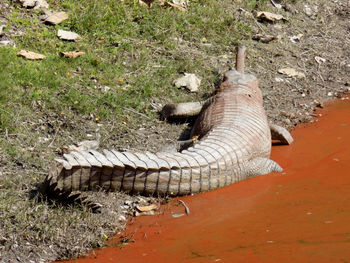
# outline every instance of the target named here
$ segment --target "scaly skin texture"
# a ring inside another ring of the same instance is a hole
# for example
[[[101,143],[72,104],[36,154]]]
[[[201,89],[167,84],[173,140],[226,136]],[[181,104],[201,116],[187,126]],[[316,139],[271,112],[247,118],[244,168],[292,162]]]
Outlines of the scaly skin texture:
[[[194,145],[181,152],[167,153],[139,153],[121,152],[104,150],[103,154],[93,150],[89,152],[73,152],[64,155],[64,159],[56,159],[41,189],[43,193],[68,196],[71,192],[97,189],[101,188],[107,191],[122,191],[134,194],[172,196],[183,195],[211,190],[254,176],[282,170],[278,164],[269,159],[271,148],[271,136],[270,127],[263,106],[261,91],[258,87],[258,81],[253,75],[243,73],[244,63],[244,52],[240,51],[237,58],[240,71],[232,70],[225,73],[223,82],[217,90],[215,95],[205,102],[194,125],[191,136],[196,139]],[[292,139],[286,130],[278,126],[272,125],[272,132],[283,143],[291,143]],[[171,116],[181,116],[186,115],[187,108],[180,105],[174,105],[165,111]],[[198,114],[198,104],[194,103],[195,109],[187,110],[192,114]]]

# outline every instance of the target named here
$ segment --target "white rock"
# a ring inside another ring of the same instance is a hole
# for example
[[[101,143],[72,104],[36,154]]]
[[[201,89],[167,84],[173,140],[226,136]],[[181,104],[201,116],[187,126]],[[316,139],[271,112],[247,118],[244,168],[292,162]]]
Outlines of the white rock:
[[[290,37],[291,42],[295,43],[300,42],[300,40],[303,36],[303,34],[298,34],[298,35]]]
[[[270,22],[274,22],[282,20],[287,20],[286,18],[281,15],[277,14],[276,14],[269,12],[263,11],[265,12],[257,12],[257,18],[263,20],[269,21]]]
[[[67,19],[68,19],[68,14],[64,12],[56,12],[58,13],[54,13],[48,16],[45,20],[45,22],[56,25],[57,24],[61,23],[62,22]]]
[[[5,26],[6,25],[0,25],[0,36],[2,36],[4,34],[3,29]]]
[[[63,30],[59,29],[57,35],[60,39],[65,40],[74,41],[82,38],[76,33],[69,31]]]
[[[307,16],[311,16],[313,13],[311,8],[307,5],[305,5],[304,8],[303,12],[304,10],[304,12]]]
[[[323,58],[318,56],[315,56],[315,59],[318,64],[320,64],[326,62],[326,59]]]
[[[103,92],[105,92],[105,93],[109,91],[111,88],[108,86],[104,86],[103,88]]]
[[[179,88],[181,87],[185,87],[186,88],[191,92],[198,92],[201,81],[202,80],[195,75],[196,74],[189,73],[185,73],[185,76],[179,78],[174,81],[174,85]]]
[[[121,214],[118,218],[119,221],[126,221],[126,217],[122,215]]]
[[[11,41],[7,40],[3,40],[1,41],[0,42],[0,46],[7,46],[11,44]]]
[[[305,74],[297,71],[293,68],[283,68],[278,70],[278,73],[285,75],[289,76],[287,77],[291,77],[304,78],[305,76]]]
[[[41,8],[49,8],[49,4],[44,0],[21,0],[22,4],[23,7],[30,8],[38,9]]]

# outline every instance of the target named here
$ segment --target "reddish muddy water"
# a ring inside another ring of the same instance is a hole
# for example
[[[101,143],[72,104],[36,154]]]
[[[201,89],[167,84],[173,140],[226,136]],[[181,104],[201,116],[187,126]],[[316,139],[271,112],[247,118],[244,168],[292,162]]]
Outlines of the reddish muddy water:
[[[121,247],[111,247],[93,252],[96,256],[70,261],[83,263],[92,262],[144,262],[263,262],[350,262],[350,100],[343,100],[329,105],[320,112],[322,116],[314,123],[300,126],[292,132],[295,142],[289,146],[273,146],[272,157],[285,169],[282,173],[274,173],[249,179],[224,188],[206,193],[174,199],[168,204],[161,208],[161,215],[135,218],[127,229],[128,236],[135,232],[133,237],[135,241]],[[177,218],[171,216],[176,213],[185,213],[184,208],[177,200],[184,200],[190,209],[190,214]]]

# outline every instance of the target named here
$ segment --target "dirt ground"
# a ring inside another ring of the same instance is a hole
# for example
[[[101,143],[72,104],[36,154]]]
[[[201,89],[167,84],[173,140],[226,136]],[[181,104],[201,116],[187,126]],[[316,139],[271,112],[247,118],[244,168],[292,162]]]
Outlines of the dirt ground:
[[[270,121],[290,129],[300,123],[312,120],[315,108],[322,107],[324,101],[338,98],[350,90],[350,1],[344,0],[314,1],[308,0],[285,4],[288,15],[288,21],[284,23],[257,22],[253,14],[236,9],[237,15],[253,24],[257,32],[265,36],[269,35],[278,38],[269,43],[248,39],[242,42],[248,47],[247,69],[259,78],[264,97],[264,104]],[[14,233],[3,224],[0,233],[0,262],[42,262],[79,256],[84,254],[90,248],[103,246],[103,236],[108,237],[124,229],[127,217],[133,215],[135,205],[152,203],[154,199],[126,195],[122,193],[89,193],[90,200],[100,202],[103,206],[100,214],[91,214],[85,207],[86,213],[83,217],[77,214],[75,222],[64,223],[71,226],[56,232],[56,238],[27,239],[26,231]],[[102,141],[101,149],[112,147],[121,150],[147,150],[155,152],[166,147],[173,147],[180,134],[192,124],[174,124],[156,120],[147,119],[143,116],[130,112],[136,123],[141,123],[127,129],[121,134],[111,133],[113,124],[101,128]],[[29,192],[37,187],[38,183],[20,184],[21,176],[38,177],[38,170],[34,163],[31,167],[20,163],[8,163],[5,157],[0,157],[0,177],[16,177],[22,191],[14,199],[29,199]],[[29,228],[33,229],[50,217],[51,207],[43,202],[40,207],[36,206],[37,214]],[[279,69],[289,67],[303,73],[305,77],[289,77],[278,73]],[[208,58],[208,63],[214,63],[220,76],[217,80],[219,84],[223,72],[228,69],[228,65],[220,60],[213,61]],[[55,210],[54,216],[63,218],[67,214],[76,212],[75,207],[62,207]],[[57,140],[62,142],[70,136],[66,131],[58,131]],[[80,132],[84,133],[92,128],[87,122]],[[6,12],[6,7],[0,4],[0,12]],[[205,99],[209,94],[199,94]],[[292,36],[300,36],[292,42]],[[39,171],[42,179],[44,171]],[[15,202],[9,206],[17,206]],[[56,228],[63,226],[58,223]],[[279,41],[285,42],[280,46]],[[75,120],[80,124],[81,120]]]

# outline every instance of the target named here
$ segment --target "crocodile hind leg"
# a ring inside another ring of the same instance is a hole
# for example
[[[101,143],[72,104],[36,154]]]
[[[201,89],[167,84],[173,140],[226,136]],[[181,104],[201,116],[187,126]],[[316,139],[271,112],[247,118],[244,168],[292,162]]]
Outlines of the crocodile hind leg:
[[[247,177],[251,177],[261,175],[267,174],[271,172],[280,172],[284,170],[277,164],[277,163],[272,160],[267,158],[258,157],[251,160],[245,165]]]
[[[175,104],[167,104],[162,108],[161,113],[161,114],[165,119],[170,118],[181,118],[192,117],[198,115],[202,109],[203,104],[204,105],[205,101],[201,101],[197,102],[187,102]]]
[[[277,140],[280,141],[281,144],[290,145],[293,141],[293,139],[290,133],[284,128],[280,126],[274,124],[270,124],[270,126],[271,136],[273,140]]]

